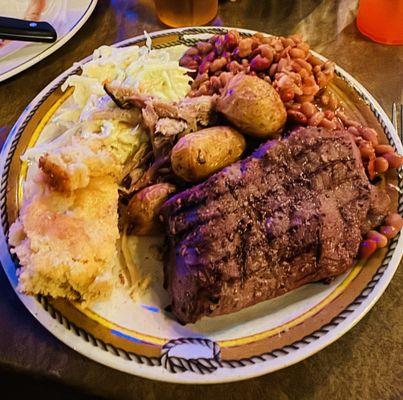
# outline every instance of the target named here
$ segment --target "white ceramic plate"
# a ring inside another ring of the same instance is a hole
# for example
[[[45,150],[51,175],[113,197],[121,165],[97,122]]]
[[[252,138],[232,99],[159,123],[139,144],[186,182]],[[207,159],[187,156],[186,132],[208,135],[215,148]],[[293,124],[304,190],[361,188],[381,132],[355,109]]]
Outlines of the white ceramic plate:
[[[156,279],[150,291],[136,301],[132,301],[124,290],[116,289],[110,300],[97,303],[87,310],[67,301],[28,297],[16,292],[29,311],[53,334],[69,346],[87,357],[114,368],[136,375],[158,380],[180,383],[214,383],[241,380],[271,372],[295,363],[315,353],[335,341],[359,321],[377,301],[392,278],[401,258],[403,246],[403,235],[392,239],[389,248],[378,251],[364,266],[361,262],[328,285],[311,284],[280,297],[230,315],[203,319],[195,325],[181,326],[162,310],[168,303],[161,283],[162,267],[154,253],[158,239],[138,239],[137,248],[138,262],[146,268],[159,270],[160,279]],[[1,182],[0,191],[0,212],[2,228],[0,232],[0,260],[14,289],[17,283],[16,268],[18,261],[11,255],[7,240],[8,227],[17,216],[19,189],[24,179],[23,166],[19,158],[26,148],[43,139],[43,128],[52,123],[52,119],[69,99],[59,88],[68,76],[78,72],[79,68],[75,65],[57,78],[34,99],[18,120],[4,145],[0,161]],[[349,100],[349,107],[361,112],[368,124],[377,129],[380,136],[402,154],[402,145],[387,115],[366,89],[341,68],[337,68],[334,89],[342,99]],[[168,30],[151,34],[154,48],[173,48],[179,44],[189,44],[228,29],[204,27]],[[117,44],[123,46],[134,44],[144,45],[145,38],[140,36]],[[402,214],[403,208],[403,196],[395,194],[394,205]],[[390,180],[402,188],[401,172]],[[253,31],[241,30],[246,36]]]
[[[62,46],[73,37],[89,18],[97,4],[97,0],[0,0],[0,15],[9,17],[25,19],[33,4],[37,3],[44,6],[39,7],[40,13],[39,20],[51,23],[57,32],[58,38],[56,42],[51,44],[43,43],[35,43],[12,41],[0,41],[0,82],[5,80],[25,70],[40,61],[54,52]]]

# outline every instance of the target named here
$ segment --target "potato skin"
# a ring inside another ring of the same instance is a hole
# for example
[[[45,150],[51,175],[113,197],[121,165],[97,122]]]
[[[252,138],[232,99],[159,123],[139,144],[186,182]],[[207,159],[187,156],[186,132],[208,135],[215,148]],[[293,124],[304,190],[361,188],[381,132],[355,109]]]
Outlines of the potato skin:
[[[156,234],[161,232],[161,228],[158,216],[162,204],[166,201],[170,194],[173,194],[176,190],[174,185],[167,183],[159,183],[145,188],[136,193],[130,200],[127,207],[127,218],[131,228],[130,233],[141,236]]]
[[[255,76],[246,75],[241,73],[234,76],[227,84],[222,93],[217,100],[217,110],[223,114],[228,120],[243,132],[256,138],[265,139],[277,136],[277,135],[286,122],[287,115],[285,107],[280,97],[274,88],[267,82]]]
[[[176,175],[189,182],[196,182],[206,178],[224,167],[229,165],[239,159],[245,149],[246,144],[244,136],[234,129],[227,126],[216,126],[197,131],[180,138],[172,150],[171,157],[172,168]]]

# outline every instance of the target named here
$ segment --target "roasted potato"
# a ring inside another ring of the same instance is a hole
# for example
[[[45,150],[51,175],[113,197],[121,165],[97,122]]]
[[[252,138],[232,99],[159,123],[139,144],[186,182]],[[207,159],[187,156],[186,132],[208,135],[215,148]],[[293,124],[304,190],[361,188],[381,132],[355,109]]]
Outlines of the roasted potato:
[[[241,73],[236,75],[228,81],[217,101],[217,110],[223,114],[228,120],[243,132],[256,138],[266,139],[277,135],[286,122],[287,115],[285,107],[278,94],[274,88],[267,82],[255,76],[246,75]]]
[[[176,175],[189,182],[195,182],[206,178],[217,171],[239,159],[243,152],[246,146],[245,139],[242,134],[230,127],[224,126],[216,126],[197,131],[180,138],[176,145],[172,148],[171,159],[172,168]]]
[[[170,194],[174,193],[176,189],[174,185],[167,183],[159,183],[145,188],[134,195],[130,200],[127,207],[127,215],[130,228],[130,233],[141,236],[156,234],[161,232],[161,226],[158,218],[158,214],[162,204],[166,201]]]

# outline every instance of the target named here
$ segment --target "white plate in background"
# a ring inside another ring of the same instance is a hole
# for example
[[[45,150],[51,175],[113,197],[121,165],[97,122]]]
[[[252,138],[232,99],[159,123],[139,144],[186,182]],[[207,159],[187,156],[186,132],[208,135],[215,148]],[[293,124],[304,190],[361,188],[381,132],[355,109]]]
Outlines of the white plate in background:
[[[24,18],[37,8],[40,12],[38,20],[49,22],[55,28],[58,38],[56,42],[52,43],[37,43],[10,41],[0,41],[0,82],[5,80],[25,70],[43,59],[58,49],[74,36],[87,20],[92,13],[98,1],[96,0],[0,0],[0,15],[3,16],[17,18]]]

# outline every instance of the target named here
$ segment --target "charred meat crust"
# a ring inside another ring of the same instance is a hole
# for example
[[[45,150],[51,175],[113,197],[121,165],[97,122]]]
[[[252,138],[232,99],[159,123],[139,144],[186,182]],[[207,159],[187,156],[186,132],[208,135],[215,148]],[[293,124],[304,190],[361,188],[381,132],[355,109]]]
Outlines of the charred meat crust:
[[[193,323],[202,317],[230,313],[285,293],[307,283],[334,277],[346,271],[353,263],[364,231],[383,220],[387,212],[388,197],[369,183],[357,148],[347,131],[329,132],[321,128],[305,128],[291,134],[286,140],[266,142],[251,156],[226,168],[203,183],[176,195],[165,203],[161,213],[169,240],[169,251],[165,267],[165,280],[172,302],[172,311],[181,323]]]

